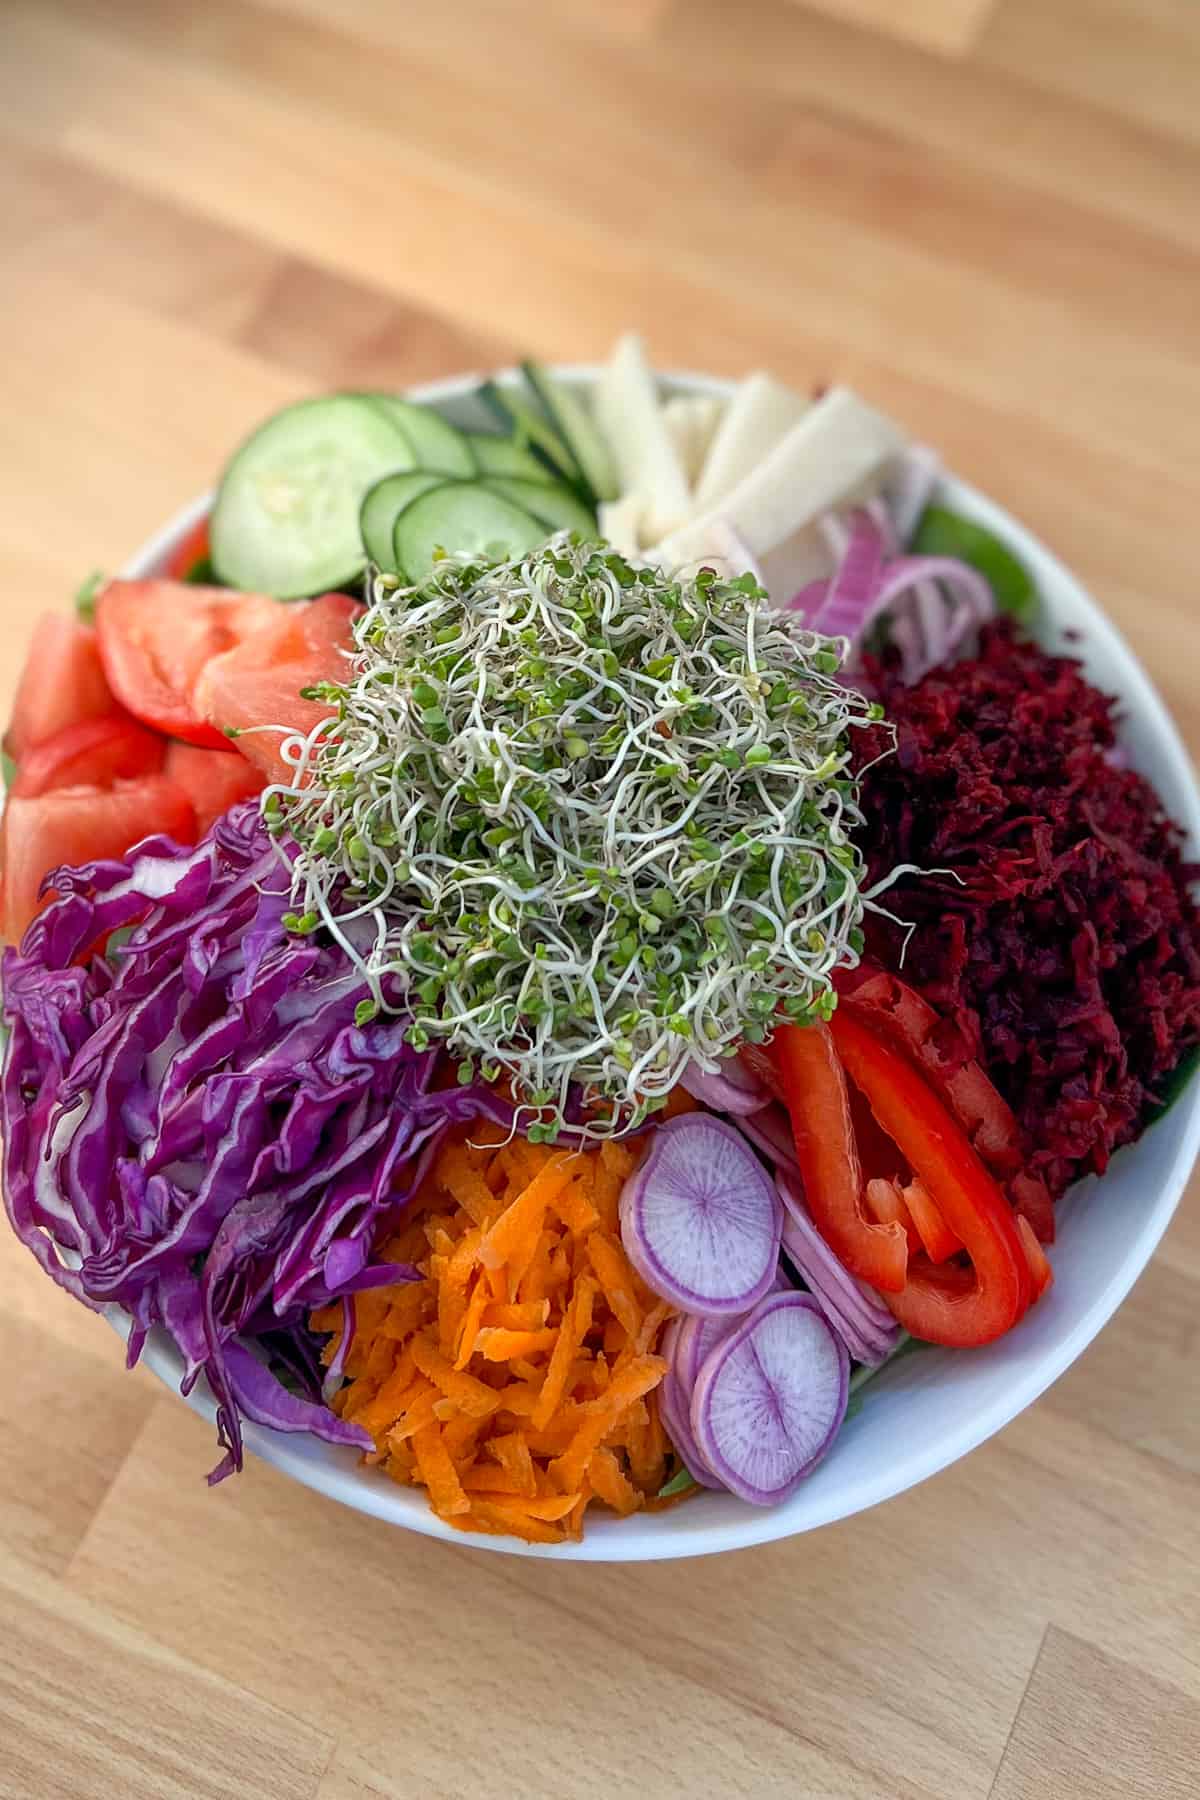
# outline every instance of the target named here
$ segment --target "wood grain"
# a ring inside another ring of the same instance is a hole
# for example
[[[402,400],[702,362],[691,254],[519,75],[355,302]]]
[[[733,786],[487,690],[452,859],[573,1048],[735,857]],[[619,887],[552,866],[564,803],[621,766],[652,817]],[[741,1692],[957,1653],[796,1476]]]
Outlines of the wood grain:
[[[796,0],[796,2],[857,26],[864,26],[925,48],[960,55],[971,46],[991,10],[992,0],[914,0],[902,7],[897,7],[892,0]]]
[[[65,603],[90,567],[113,567],[163,516],[212,480],[231,444],[267,410],[317,385],[414,382],[520,353],[589,357],[634,322],[663,362],[855,382],[1030,523],[1076,567],[1135,643],[1194,747],[1200,740],[1193,528],[1200,502],[1200,16],[1188,0],[651,0],[452,0],[433,8],[384,8],[372,0],[213,0],[203,8],[165,8],[149,0],[9,0],[0,15],[0,397],[8,427],[0,437],[0,704],[6,705],[35,610]],[[142,1373],[126,1374],[109,1329],[54,1289],[8,1235],[0,1243],[0,1800],[197,1796],[337,1800],[489,1795],[810,1795],[815,1800],[1136,1800],[1198,1793],[1200,1208],[1190,1203],[1118,1318],[1053,1391],[995,1441],[913,1494],[816,1536],[719,1561],[629,1569],[517,1563],[391,1533],[257,1468],[209,1493],[209,1430]]]

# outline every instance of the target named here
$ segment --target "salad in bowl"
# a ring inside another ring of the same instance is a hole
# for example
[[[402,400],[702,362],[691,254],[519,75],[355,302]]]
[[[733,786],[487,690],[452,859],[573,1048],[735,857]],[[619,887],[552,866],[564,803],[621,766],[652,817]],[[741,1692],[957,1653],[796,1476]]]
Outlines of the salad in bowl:
[[[1099,1329],[1150,1255],[1188,1176],[1200,1128],[1190,1077],[1200,1037],[1200,927],[1187,848],[1200,818],[1189,766],[1156,694],[1109,625],[1047,552],[848,389],[801,396],[762,374],[735,385],[654,375],[632,336],[599,371],[523,370],[415,397],[344,393],[299,403],[268,420],[234,453],[216,489],[152,542],[123,577],[88,583],[76,612],[38,622],[5,743],[3,1185],[11,1226],[54,1280],[113,1324],[217,1426],[216,1481],[241,1469],[245,1444],[338,1499],[420,1529],[540,1554],[622,1557],[701,1553],[803,1530],[901,1490],[977,1444],[1041,1391]]]

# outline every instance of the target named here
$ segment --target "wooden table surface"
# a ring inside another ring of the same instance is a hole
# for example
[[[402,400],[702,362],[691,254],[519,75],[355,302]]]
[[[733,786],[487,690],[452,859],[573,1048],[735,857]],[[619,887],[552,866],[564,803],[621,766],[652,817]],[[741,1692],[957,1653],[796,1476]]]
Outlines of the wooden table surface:
[[[1199,741],[1196,522],[1200,502],[1200,14],[1193,0],[457,0],[395,7],[378,1],[5,0],[0,10],[0,678],[6,702],[33,614],[68,599],[90,567],[112,567],[164,516],[209,481],[231,445],[260,414],[316,386],[411,383],[530,351],[547,358],[591,358],[636,323],[662,363],[854,382],[1025,519],[1076,567],[1133,640],[1193,742]],[[1200,1345],[1200,1209],[1191,1204],[1114,1324],[1041,1403],[968,1460],[886,1507],[801,1540],[704,1563],[623,1568],[522,1562],[411,1538],[335,1508],[260,1466],[208,1493],[209,1429],[145,1375],[122,1373],[117,1343],[0,1232],[0,1796],[361,1800],[382,1796],[827,1796],[842,1800],[1167,1800],[1200,1794]]]

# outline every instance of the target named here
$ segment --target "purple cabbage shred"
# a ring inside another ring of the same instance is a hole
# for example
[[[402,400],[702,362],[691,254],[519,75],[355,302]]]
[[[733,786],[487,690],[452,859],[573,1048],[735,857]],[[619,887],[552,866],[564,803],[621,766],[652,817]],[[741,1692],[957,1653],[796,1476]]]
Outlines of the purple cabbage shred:
[[[130,1363],[155,1327],[169,1335],[184,1360],[183,1393],[203,1374],[215,1399],[222,1458],[210,1481],[242,1467],[244,1420],[365,1450],[370,1439],[325,1404],[340,1380],[340,1363],[325,1372],[307,1319],[312,1309],[340,1302],[369,1287],[417,1278],[415,1268],[373,1260],[373,1246],[416,1189],[447,1125],[484,1113],[507,1125],[511,1113],[487,1088],[440,1085],[438,1052],[418,1053],[405,1042],[405,1020],[386,1013],[360,1028],[354,1014],[368,991],[348,956],[330,939],[287,934],[281,922],[290,905],[286,868],[251,802],[231,810],[193,850],[160,838],[143,841],[127,858],[54,873],[58,898],[3,957],[4,1009],[9,1032],[0,1091],[5,1205],[14,1230],[56,1282],[95,1310],[116,1304],[131,1317]]]

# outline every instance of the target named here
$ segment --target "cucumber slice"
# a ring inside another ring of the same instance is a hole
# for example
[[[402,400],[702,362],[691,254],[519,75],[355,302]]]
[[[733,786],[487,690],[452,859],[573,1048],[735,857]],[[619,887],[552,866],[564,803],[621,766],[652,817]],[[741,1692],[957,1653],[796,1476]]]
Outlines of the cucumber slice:
[[[479,484],[490,491],[501,495],[530,514],[552,530],[576,530],[588,537],[598,536],[595,516],[572,489],[560,483],[531,481],[512,477],[488,476]]]
[[[396,572],[393,535],[395,522],[402,510],[415,498],[434,487],[445,484],[446,476],[427,470],[411,470],[386,476],[369,490],[363,501],[360,513],[360,525],[363,543],[370,560],[385,572]]]
[[[552,481],[553,477],[546,464],[527,448],[510,437],[480,432],[466,435],[479,470],[484,477],[497,476],[512,477],[545,483]]]
[[[431,408],[396,396],[380,393],[370,396],[372,403],[396,424],[412,447],[417,467],[457,477],[471,477],[478,470],[466,435]]]
[[[562,384],[541,364],[527,359],[522,365],[526,381],[572,455],[584,481],[588,497],[593,503],[616,498],[619,490],[616,468],[608,443],[598,428],[586,405],[577,395]]]
[[[430,572],[438,549],[451,554],[464,553],[488,559],[502,559],[522,555],[546,540],[546,525],[518,506],[475,482],[445,482],[412,500],[399,515],[394,526],[394,555],[397,569],[414,585]]]
[[[513,430],[549,470],[552,476],[578,488],[582,486],[582,474],[572,454],[557,432],[519,391],[488,381],[477,390],[477,394],[507,429]]]
[[[240,446],[224,470],[210,524],[211,561],[220,583],[289,600],[352,584],[362,572],[366,559],[358,522],[363,493],[385,474],[413,467],[413,452],[390,417],[361,395],[341,394],[299,402],[272,416]]]

